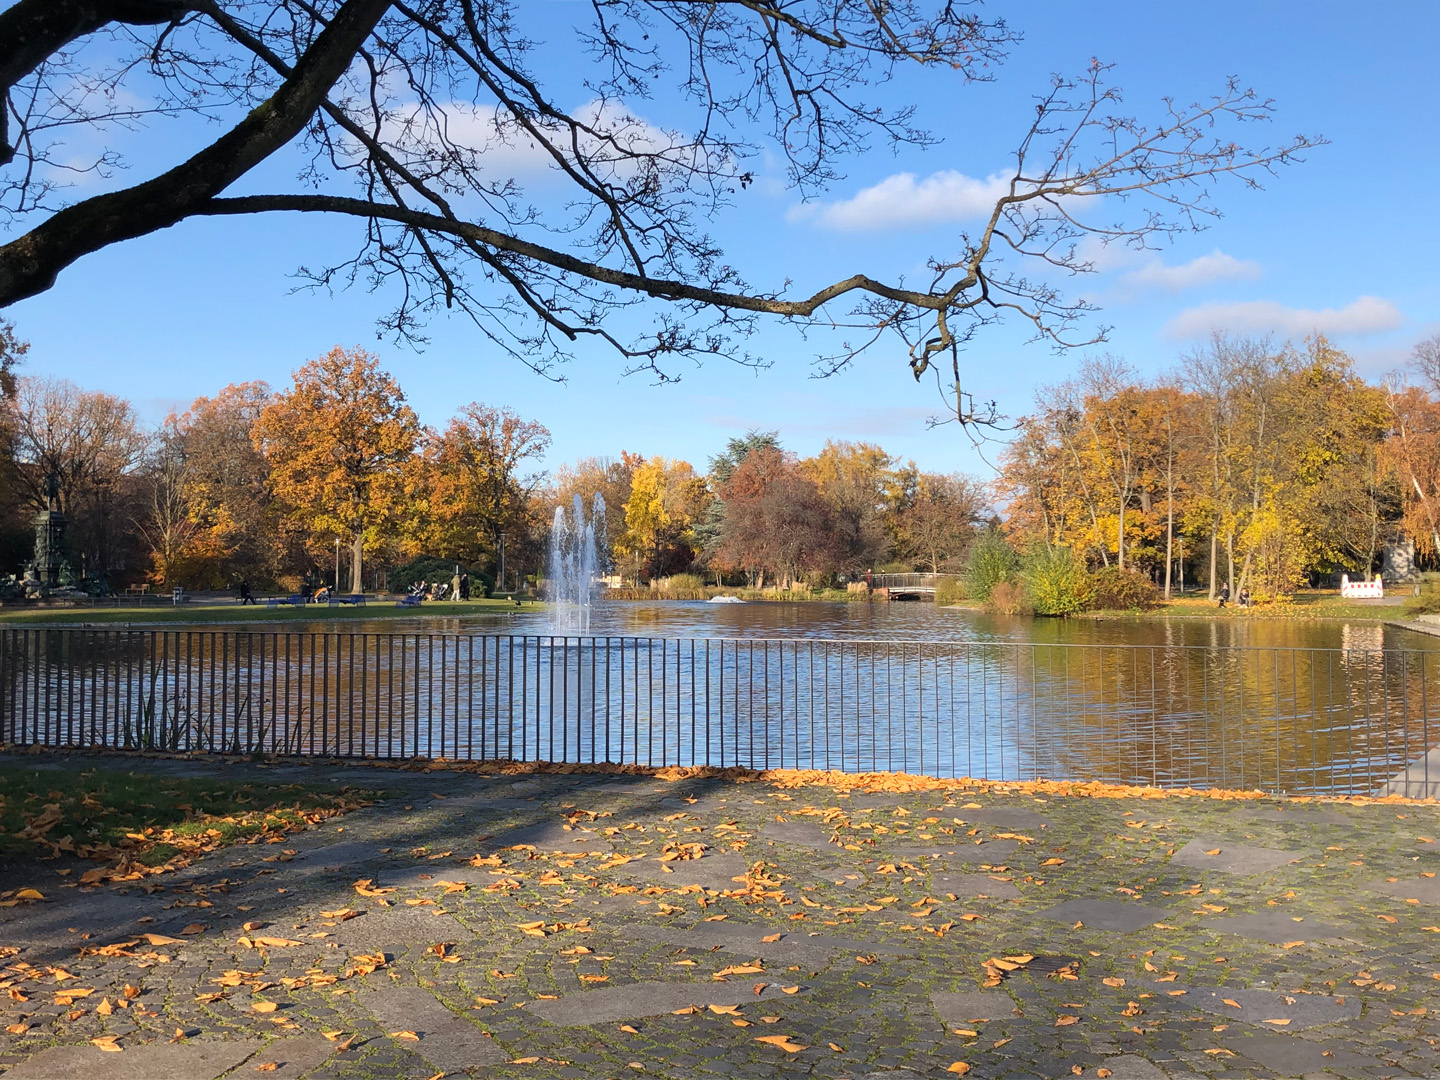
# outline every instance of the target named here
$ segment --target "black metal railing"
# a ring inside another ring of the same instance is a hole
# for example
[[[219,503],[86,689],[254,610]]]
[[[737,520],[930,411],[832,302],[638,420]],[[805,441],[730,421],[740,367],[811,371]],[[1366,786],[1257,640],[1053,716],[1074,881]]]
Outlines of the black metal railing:
[[[0,738],[5,744],[392,758],[497,759],[907,772],[992,779],[1059,779],[1337,793],[1370,792],[1433,747],[1440,730],[1428,717],[1436,664],[1422,651],[778,639],[687,639],[225,630],[51,628],[0,628]]]

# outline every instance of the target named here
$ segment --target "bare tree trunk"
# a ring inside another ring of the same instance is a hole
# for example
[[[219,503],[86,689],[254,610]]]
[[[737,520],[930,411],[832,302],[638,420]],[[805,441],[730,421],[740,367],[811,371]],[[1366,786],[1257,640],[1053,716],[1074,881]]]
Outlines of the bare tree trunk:
[[[1218,546],[1218,530],[1219,526],[1218,521],[1213,524],[1211,533],[1209,575],[1209,586],[1208,599],[1212,602],[1216,600],[1217,592]]]
[[[1233,556],[1234,533],[1233,529],[1226,535],[1227,578],[1227,582],[1231,596],[1235,597],[1235,570]]]
[[[1172,553],[1174,532],[1173,527],[1173,487],[1168,495],[1167,508],[1165,580],[1164,582],[1164,597],[1168,600],[1171,595],[1171,581],[1173,557]]]
[[[363,536],[357,533],[352,543],[352,580],[351,593],[357,595],[363,593],[362,555],[363,551]]]
[[[1125,567],[1125,502],[1123,499],[1119,505],[1119,510],[1117,536],[1117,567],[1123,571]]]

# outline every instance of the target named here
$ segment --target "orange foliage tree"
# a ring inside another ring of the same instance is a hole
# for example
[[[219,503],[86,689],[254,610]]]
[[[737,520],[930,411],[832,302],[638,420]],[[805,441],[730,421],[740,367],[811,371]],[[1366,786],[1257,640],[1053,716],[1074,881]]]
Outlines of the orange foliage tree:
[[[261,411],[254,428],[255,444],[269,462],[271,491],[287,517],[315,536],[340,538],[351,546],[352,592],[362,592],[363,552],[389,540],[409,505],[420,424],[395,379],[380,368],[378,359],[359,347],[349,351],[338,347],[296,370],[291,391],[280,393]]]

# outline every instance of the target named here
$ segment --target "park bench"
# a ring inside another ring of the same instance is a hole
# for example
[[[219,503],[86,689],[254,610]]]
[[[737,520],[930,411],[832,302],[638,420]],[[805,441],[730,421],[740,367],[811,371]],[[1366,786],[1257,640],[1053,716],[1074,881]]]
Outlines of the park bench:
[[[417,608],[421,605],[422,597],[418,595],[408,595],[397,600],[395,606],[398,608]]]
[[[268,609],[275,609],[282,605],[303,606],[306,602],[305,596],[298,594],[287,597],[274,597],[266,598],[265,602]]]
[[[366,598],[363,594],[344,595],[343,596],[333,595],[328,598],[329,606],[333,607],[339,605],[365,606]]]

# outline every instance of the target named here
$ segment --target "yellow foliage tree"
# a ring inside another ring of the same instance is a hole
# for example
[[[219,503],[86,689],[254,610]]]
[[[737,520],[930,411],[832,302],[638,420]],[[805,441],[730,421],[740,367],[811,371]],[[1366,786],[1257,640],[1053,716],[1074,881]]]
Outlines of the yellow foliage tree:
[[[271,489],[287,515],[313,534],[348,541],[352,554],[352,592],[362,592],[363,550],[378,546],[404,514],[420,424],[395,379],[381,369],[377,358],[360,348],[347,351],[338,347],[294,372],[294,388],[275,397],[262,411],[255,426],[254,440],[269,464]]]

